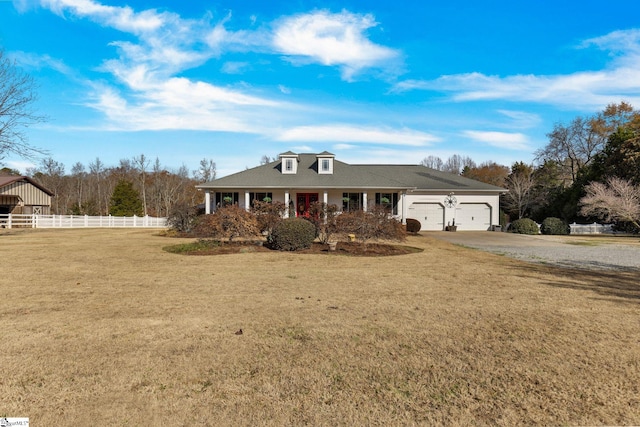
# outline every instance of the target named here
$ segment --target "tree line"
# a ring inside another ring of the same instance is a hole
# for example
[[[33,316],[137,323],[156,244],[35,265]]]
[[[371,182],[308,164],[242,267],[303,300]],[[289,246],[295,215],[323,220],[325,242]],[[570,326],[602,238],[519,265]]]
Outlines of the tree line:
[[[54,193],[51,209],[53,214],[95,215],[126,214],[147,215],[166,218],[176,206],[194,206],[202,202],[202,196],[194,186],[216,178],[216,164],[210,159],[202,159],[197,170],[191,171],[184,165],[174,171],[163,166],[157,157],[153,162],[146,156],[142,154],[131,159],[120,159],[118,166],[107,166],[98,158],[86,165],[76,161],[69,172],[65,172],[65,165],[49,157],[42,159],[38,166],[27,170],[27,175]],[[21,175],[18,171],[7,168],[2,168],[0,174]]]

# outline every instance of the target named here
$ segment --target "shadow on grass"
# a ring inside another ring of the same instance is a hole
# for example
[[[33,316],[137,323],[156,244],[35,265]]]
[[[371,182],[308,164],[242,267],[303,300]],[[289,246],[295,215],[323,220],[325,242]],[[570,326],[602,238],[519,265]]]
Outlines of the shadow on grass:
[[[631,268],[620,268],[607,263],[589,263],[588,269],[581,269],[559,266],[552,266],[540,264],[531,264],[521,265],[515,268],[530,273],[536,273],[537,277],[541,273],[550,274],[556,277],[552,279],[543,279],[543,283],[549,286],[559,288],[591,291],[602,296],[622,298],[631,302],[640,303],[640,270]]]

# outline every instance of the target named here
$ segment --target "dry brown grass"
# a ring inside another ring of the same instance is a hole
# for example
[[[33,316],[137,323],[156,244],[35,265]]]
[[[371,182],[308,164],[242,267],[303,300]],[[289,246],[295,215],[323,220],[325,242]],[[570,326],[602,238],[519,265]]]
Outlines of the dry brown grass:
[[[426,424],[469,425],[549,425],[640,424],[640,290],[637,273],[583,273],[530,264],[436,241],[424,236],[410,237],[406,244],[424,248],[425,252],[389,258],[360,258],[288,253],[252,253],[194,258],[162,252],[161,247],[178,242],[155,236],[148,230],[0,230],[0,298],[0,415],[29,417],[33,425],[294,425],[403,425]]]

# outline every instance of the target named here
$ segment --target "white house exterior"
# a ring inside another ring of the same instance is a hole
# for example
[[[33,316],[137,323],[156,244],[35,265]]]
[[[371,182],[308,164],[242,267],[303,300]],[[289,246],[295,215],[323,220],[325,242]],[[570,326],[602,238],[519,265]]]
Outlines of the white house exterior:
[[[414,218],[421,222],[423,230],[444,230],[445,226],[456,224],[458,230],[491,230],[493,226],[499,224],[499,196],[505,189],[466,178],[417,165],[353,165],[338,161],[333,154],[326,152],[318,154],[299,154],[288,152],[280,155],[276,161],[196,186],[205,193],[205,213],[211,213],[223,203],[235,203],[248,210],[254,200],[269,200],[285,202],[297,216],[306,214],[311,203],[318,201],[336,205],[344,211],[351,209],[367,209],[374,204],[384,204],[392,209],[393,215],[405,224],[407,218]]]

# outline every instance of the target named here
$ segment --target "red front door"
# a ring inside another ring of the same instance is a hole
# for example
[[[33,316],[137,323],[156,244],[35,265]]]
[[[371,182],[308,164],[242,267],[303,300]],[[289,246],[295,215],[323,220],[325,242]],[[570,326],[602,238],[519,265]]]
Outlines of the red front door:
[[[309,209],[311,204],[318,201],[318,193],[297,193],[297,199],[296,212],[297,216],[309,216]]]

